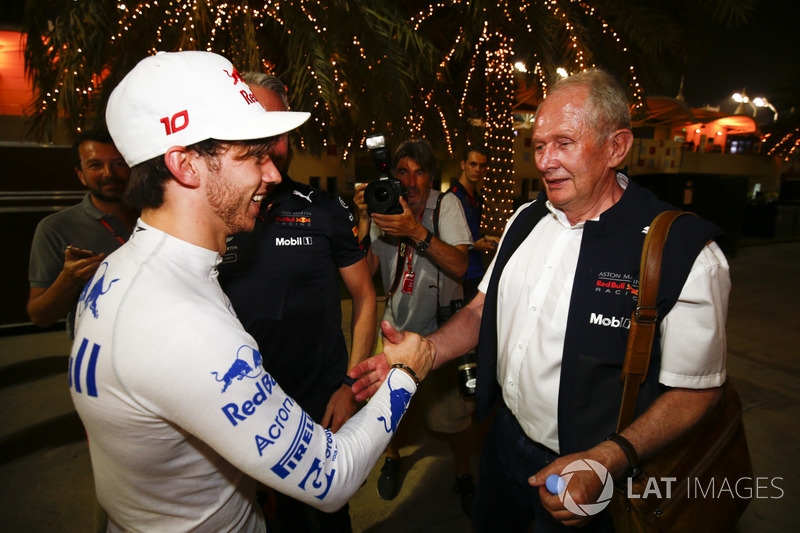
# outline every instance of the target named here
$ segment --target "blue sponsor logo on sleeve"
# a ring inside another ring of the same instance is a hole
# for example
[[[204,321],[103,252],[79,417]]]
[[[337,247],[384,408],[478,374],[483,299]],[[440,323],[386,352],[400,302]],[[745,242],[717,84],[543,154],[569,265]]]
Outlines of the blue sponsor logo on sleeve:
[[[210,372],[214,376],[217,382],[225,383],[222,390],[223,394],[232,383],[234,379],[241,381],[246,377],[250,379],[257,379],[263,373],[262,362],[262,356],[257,350],[247,345],[243,345],[238,349],[235,361],[228,370],[224,372],[222,378],[219,377],[219,372]],[[251,367],[250,359],[253,363]]]
[[[386,418],[382,416],[377,419],[383,422],[386,433],[394,433],[396,430],[399,423],[407,408],[408,403],[411,398],[411,394],[406,389],[402,388],[393,389],[391,385],[391,376],[389,377],[390,399],[391,418],[388,425]]]
[[[279,409],[272,424],[269,427],[265,435],[256,434],[255,437],[257,447],[260,456],[263,456],[262,451],[268,446],[275,443],[281,436],[286,426],[285,424],[289,419],[292,407],[295,403],[292,398],[286,397],[282,405]],[[301,421],[301,428],[304,421]]]
[[[100,297],[107,293],[111,287],[119,278],[112,280],[105,286],[105,274],[108,268],[108,262],[103,262],[100,266],[92,279],[86,285],[82,291],[79,300],[77,314],[81,318],[87,309],[91,311],[94,318],[98,318],[99,314],[97,305]]]
[[[298,485],[302,489],[308,491],[314,489],[316,490],[323,489],[321,493],[314,496],[322,501],[330,489],[336,469],[332,469],[329,474],[324,474],[323,469],[324,463],[316,456],[307,474]],[[310,486],[307,487],[309,479],[311,481]]]
[[[303,458],[307,451],[313,435],[315,424],[313,420],[304,412],[302,412],[301,422],[287,451],[281,458],[278,463],[271,468],[273,472],[281,478],[284,479],[295,469]]]
[[[256,382],[256,393],[251,400],[244,401],[241,405],[233,402],[225,405],[221,409],[224,414],[233,426],[237,426],[239,422],[243,422],[256,411],[258,407],[267,401],[271,394],[276,383],[270,374],[265,372],[263,376]]]

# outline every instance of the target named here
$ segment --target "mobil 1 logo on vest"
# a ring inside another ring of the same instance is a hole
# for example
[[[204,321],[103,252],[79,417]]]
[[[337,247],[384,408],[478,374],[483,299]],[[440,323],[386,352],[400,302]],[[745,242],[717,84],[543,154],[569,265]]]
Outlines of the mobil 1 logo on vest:
[[[592,312],[590,317],[589,324],[606,327],[630,329],[630,318],[623,317],[605,316],[601,313],[596,313]]]

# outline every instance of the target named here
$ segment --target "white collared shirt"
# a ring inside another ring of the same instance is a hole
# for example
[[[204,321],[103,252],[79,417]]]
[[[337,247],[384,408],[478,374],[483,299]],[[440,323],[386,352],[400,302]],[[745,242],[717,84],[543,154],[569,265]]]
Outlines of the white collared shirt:
[[[497,316],[498,348],[497,378],[502,388],[504,401],[531,439],[557,452],[560,448],[558,438],[558,403],[561,365],[569,307],[584,227],[584,222],[571,226],[564,212],[547,203],[550,212],[533,229],[506,264],[498,285]],[[659,382],[667,386],[698,389],[720,386],[725,380],[725,364],[726,348],[725,329],[730,281],[727,261],[716,243],[710,242],[698,255],[676,304],[660,324],[662,356]],[[478,288],[485,293],[494,267],[494,260]],[[526,204],[513,215],[506,227],[510,226],[522,210],[533,204]]]

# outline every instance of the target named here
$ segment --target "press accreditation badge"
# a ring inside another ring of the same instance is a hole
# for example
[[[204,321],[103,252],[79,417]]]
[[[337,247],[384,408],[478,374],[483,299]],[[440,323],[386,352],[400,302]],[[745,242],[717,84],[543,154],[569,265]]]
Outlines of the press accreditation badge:
[[[403,277],[402,287],[401,291],[406,294],[411,295],[413,291],[414,282],[415,276],[415,272],[411,271],[412,272],[406,271]]]

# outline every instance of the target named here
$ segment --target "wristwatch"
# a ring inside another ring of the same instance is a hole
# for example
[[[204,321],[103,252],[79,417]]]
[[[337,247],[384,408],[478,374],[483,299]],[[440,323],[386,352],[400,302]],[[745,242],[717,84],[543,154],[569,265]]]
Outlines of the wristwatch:
[[[433,234],[429,229],[426,236],[426,238],[422,241],[417,242],[415,246],[419,252],[424,252],[428,248],[433,237]]]

